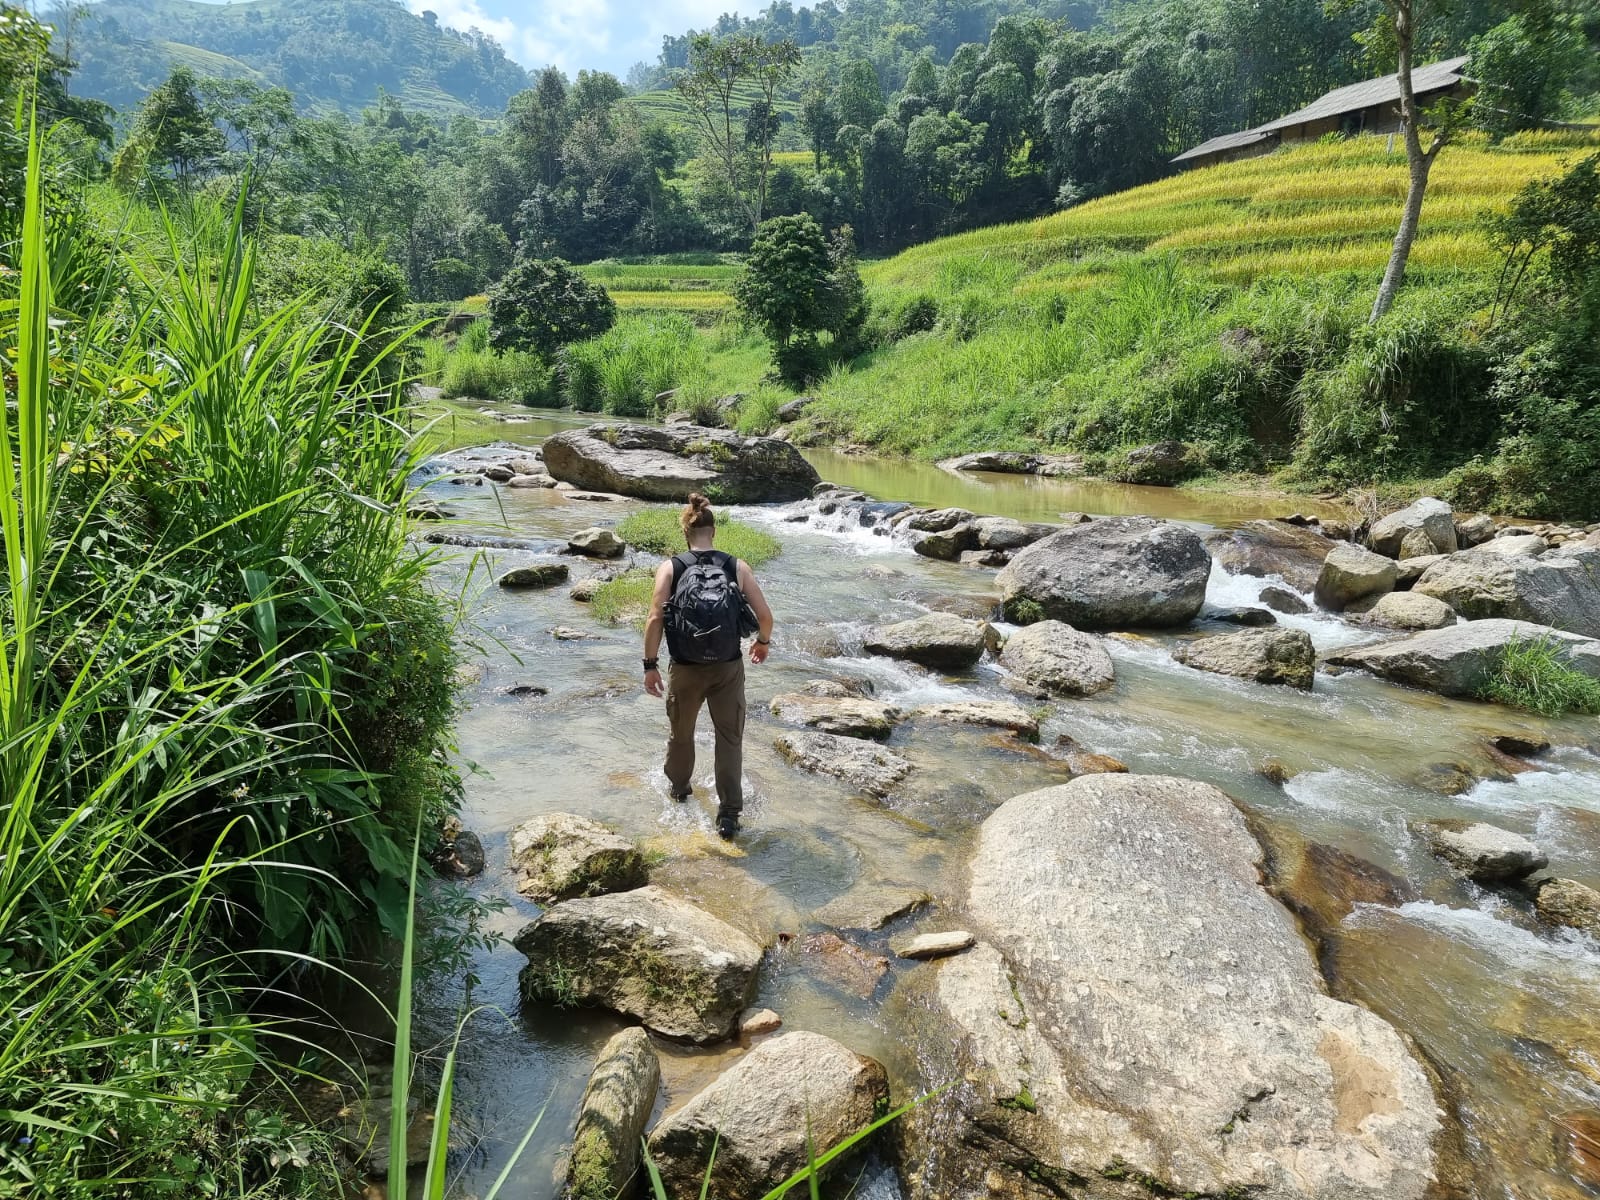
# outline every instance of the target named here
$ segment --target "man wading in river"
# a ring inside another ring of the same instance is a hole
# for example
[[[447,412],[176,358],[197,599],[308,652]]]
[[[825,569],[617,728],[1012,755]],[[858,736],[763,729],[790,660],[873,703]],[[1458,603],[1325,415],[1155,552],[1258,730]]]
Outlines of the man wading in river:
[[[755,665],[767,660],[774,616],[749,565],[713,548],[717,521],[705,496],[693,493],[679,518],[690,550],[659,566],[644,639],[644,687],[651,696],[665,696],[670,729],[664,768],[674,800],[683,801],[690,797],[695,756],[694,736],[701,705],[708,706],[715,731],[715,778],[719,804],[716,830],[726,840],[737,835],[742,807],[742,742],[746,713],[741,637],[756,633],[749,657]],[[657,659],[664,632],[671,661],[667,682],[664,686]]]

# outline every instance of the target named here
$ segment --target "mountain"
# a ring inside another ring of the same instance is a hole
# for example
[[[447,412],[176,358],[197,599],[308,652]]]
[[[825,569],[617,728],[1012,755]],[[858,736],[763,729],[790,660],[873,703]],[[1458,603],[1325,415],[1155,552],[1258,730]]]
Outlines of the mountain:
[[[79,63],[71,81],[74,93],[106,101],[122,111],[132,108],[178,64],[187,64],[199,74],[243,78],[288,88],[307,112],[356,112],[375,103],[381,89],[399,98],[406,108],[441,115],[499,116],[511,95],[529,86],[528,73],[506,56],[493,39],[476,32],[463,33],[443,27],[431,13],[412,14],[397,0],[253,0],[223,5],[184,0],[103,0],[91,5],[65,5],[46,18],[56,27],[56,49]]]

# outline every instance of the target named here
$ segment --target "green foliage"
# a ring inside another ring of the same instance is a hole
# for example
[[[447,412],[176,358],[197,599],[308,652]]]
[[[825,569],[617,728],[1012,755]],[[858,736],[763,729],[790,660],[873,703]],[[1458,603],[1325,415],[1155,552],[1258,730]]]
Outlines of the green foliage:
[[[565,403],[582,411],[602,411],[619,416],[642,417],[659,416],[656,396],[694,378],[704,370],[705,348],[689,319],[678,314],[662,313],[625,317],[600,337],[563,347],[558,358]]]
[[[79,227],[46,228],[38,141],[30,146],[23,222],[0,281],[0,342],[14,366],[0,420],[7,493],[0,572],[0,1051],[0,1193],[313,1195],[337,1188],[321,1143],[271,1111],[280,1098],[263,1084],[276,1069],[240,997],[343,951],[382,919],[398,929],[411,831],[436,825],[456,795],[443,750],[453,712],[451,622],[406,539],[404,481],[415,459],[399,394],[378,379],[389,345],[359,367],[353,339],[328,348],[323,332],[302,316],[327,301],[315,291],[268,304],[257,289],[258,247],[241,232],[244,209],[161,228],[167,259],[159,275],[99,255],[99,278],[56,296],[56,252],[74,262]]]
[[[617,526],[617,534],[628,544],[646,552],[668,557],[684,552],[688,548],[678,520],[678,512],[673,509],[651,508],[632,513]],[[781,554],[781,545],[776,538],[759,528],[730,518],[718,517],[715,546],[754,567],[762,565]]]
[[[1496,669],[1479,691],[1480,698],[1533,712],[1546,717],[1557,717],[1571,713],[1600,714],[1600,681],[1568,665],[1559,645],[1546,638],[1534,639],[1515,639],[1507,645]]]
[[[174,69],[166,81],[152,91],[139,108],[134,124],[113,165],[113,179],[126,191],[134,191],[148,181],[170,181],[184,188],[213,168],[225,149],[224,137],[202,105],[194,72],[184,65]]]
[[[490,346],[497,350],[529,350],[548,357],[567,344],[598,336],[613,326],[617,309],[607,292],[559,259],[529,259],[519,262],[493,290],[489,297]]]
[[[498,352],[485,349],[473,350],[463,344],[444,355],[438,384],[446,397],[464,397],[534,405],[549,403],[555,398],[554,375],[537,354],[516,350]]]
[[[783,378],[802,385],[819,375],[826,362],[819,339],[822,334],[837,339],[860,326],[865,316],[864,290],[856,263],[849,228],[838,231],[830,240],[809,215],[774,218],[763,225],[753,242],[744,273],[734,285],[734,296],[742,312],[773,341],[775,359]]]

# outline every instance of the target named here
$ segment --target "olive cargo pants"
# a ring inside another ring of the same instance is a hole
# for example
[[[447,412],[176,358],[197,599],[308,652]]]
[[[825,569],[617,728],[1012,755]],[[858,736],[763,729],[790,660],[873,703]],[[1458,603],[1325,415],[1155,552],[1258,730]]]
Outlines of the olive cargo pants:
[[[691,790],[695,759],[694,730],[702,705],[708,706],[715,732],[715,776],[720,816],[738,816],[742,810],[742,741],[746,717],[744,662],[742,658],[725,663],[703,664],[672,663],[669,670],[666,704],[670,727],[664,771],[674,796],[686,796]]]

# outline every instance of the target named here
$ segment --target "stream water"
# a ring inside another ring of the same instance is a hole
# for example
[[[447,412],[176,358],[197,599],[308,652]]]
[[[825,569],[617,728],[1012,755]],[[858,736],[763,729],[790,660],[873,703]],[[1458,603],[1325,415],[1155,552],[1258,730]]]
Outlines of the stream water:
[[[1600,728],[1593,719],[1556,721],[1400,689],[1360,675],[1320,676],[1310,694],[1234,681],[1177,665],[1167,635],[1110,638],[1119,680],[1109,693],[1050,706],[1041,746],[1064,734],[1139,771],[1210,780],[1293,834],[1350,852],[1408,880],[1417,897],[1399,908],[1358,905],[1338,926],[1324,960],[1340,994],[1365,1002],[1414,1038],[1458,1105],[1472,1177],[1464,1196],[1549,1200],[1600,1196],[1593,1143],[1600,1093],[1600,945],[1539,927],[1520,903],[1454,880],[1407,833],[1408,819],[1477,816],[1533,836],[1559,874],[1600,886]],[[780,510],[746,508],[734,515],[770,527],[784,552],[759,573],[780,622],[772,660],[750,672],[746,832],[731,849],[712,834],[709,738],[704,739],[694,802],[672,804],[659,773],[665,714],[640,688],[638,632],[600,623],[562,587],[536,593],[500,593],[488,575],[534,557],[518,550],[452,554],[440,564],[441,582],[467,585],[484,648],[458,729],[461,760],[470,765],[464,821],[484,838],[490,865],[472,889],[510,905],[493,922],[508,937],[539,911],[515,894],[506,857],[508,831],[539,811],[573,811],[607,822],[657,853],[653,879],[767,940],[808,931],[808,913],[860,882],[910,883],[941,896],[959,895],[964,849],[976,826],[1001,800],[1069,777],[1051,757],[974,729],[901,726],[890,743],[919,768],[887,803],[854,800],[843,785],[789,768],[774,751],[770,698],[821,677],[867,679],[880,699],[907,706],[936,699],[1011,698],[991,666],[954,678],[859,654],[868,625],[914,616],[933,606],[984,609],[994,573],[918,558],[904,545],[866,530],[786,523]],[[463,1164],[465,1194],[481,1194],[541,1107],[547,1115],[507,1194],[541,1200],[558,1195],[557,1164],[596,1050],[621,1024],[604,1013],[518,1006],[516,978],[525,959],[507,944],[478,958],[475,1001],[502,1009],[476,1016],[462,1054],[457,1104],[479,1141]],[[1018,477],[958,478],[934,467],[814,453],[823,476],[880,496],[1043,520],[1063,511],[1141,512],[1212,525],[1283,513],[1282,502]],[[776,1009],[788,1029],[816,1029],[886,1062],[900,1095],[916,1088],[911,1059],[882,1013],[901,965],[864,987],[798,938],[780,942],[764,964],[757,1005]],[[636,505],[572,500],[560,492],[439,484],[430,489],[462,529],[544,539],[616,522]],[[700,1050],[661,1044],[668,1105],[693,1094],[740,1052],[736,1045]],[[1484,739],[1505,732],[1547,738],[1555,748],[1526,773],[1507,776],[1492,763]],[[1371,636],[1321,616],[1282,618],[1309,631],[1320,649]],[[1211,604],[1251,603],[1264,582],[1213,571]],[[506,426],[507,435],[526,445],[575,420],[562,414]],[[1483,780],[1454,796],[1435,790],[1456,766]],[[509,697],[505,689],[524,682],[549,689],[543,697]],[[452,1014],[459,994],[430,996],[431,1012]],[[1280,786],[1260,773],[1272,759],[1291,776]],[[898,1195],[886,1173],[865,1194]],[[599,566],[572,559],[575,579]]]

